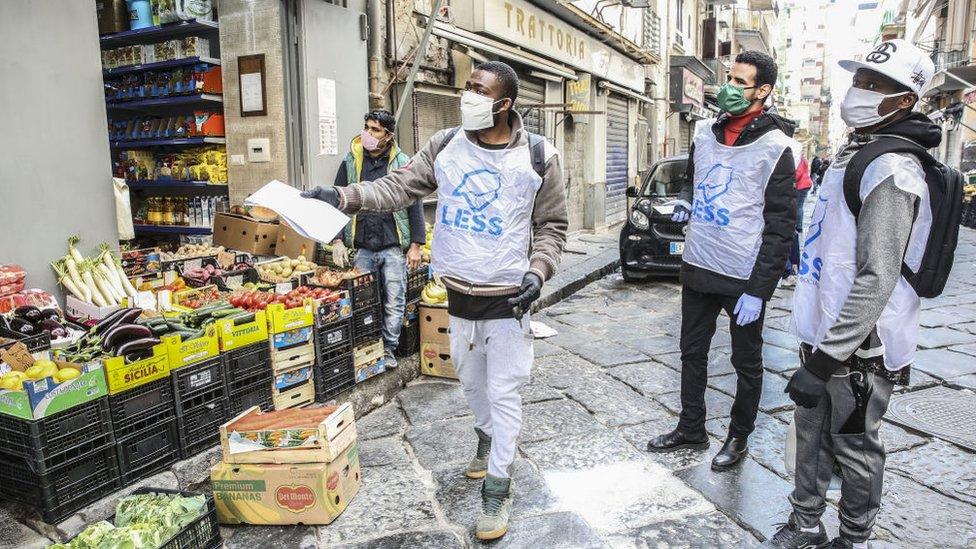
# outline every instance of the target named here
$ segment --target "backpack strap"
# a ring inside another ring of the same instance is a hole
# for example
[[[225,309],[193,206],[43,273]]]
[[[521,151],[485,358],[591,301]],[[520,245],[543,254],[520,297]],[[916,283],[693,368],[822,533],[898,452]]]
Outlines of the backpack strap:
[[[901,137],[881,135],[878,139],[867,144],[853,155],[848,162],[845,172],[843,186],[844,196],[849,209],[856,219],[859,214],[862,204],[860,197],[860,188],[863,175],[870,163],[881,155],[889,153],[908,153],[916,156],[922,164],[923,169],[937,162],[924,148],[912,141]]]
[[[530,152],[530,157],[533,170],[542,178],[544,177],[546,159],[545,158],[545,137],[541,135],[526,131]],[[461,128],[459,127],[453,127],[447,131],[443,140],[435,152],[434,158],[452,141]]]

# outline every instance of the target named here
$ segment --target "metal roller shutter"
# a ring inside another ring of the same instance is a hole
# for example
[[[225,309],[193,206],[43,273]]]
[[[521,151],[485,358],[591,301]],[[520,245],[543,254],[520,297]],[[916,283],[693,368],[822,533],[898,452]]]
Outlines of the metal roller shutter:
[[[687,154],[689,149],[691,140],[692,124],[683,119],[679,119],[678,124],[679,133],[677,145],[677,154]]]
[[[606,224],[611,225],[624,220],[626,215],[626,189],[628,181],[629,136],[628,125],[628,101],[625,97],[611,93],[607,99],[606,118],[607,122],[606,165]]]
[[[459,96],[421,91],[415,91],[413,95],[414,141],[418,152],[435,133],[443,129],[459,126],[461,122],[459,108],[460,100]]]
[[[545,125],[543,111],[540,109],[529,109],[528,107],[535,105],[541,105],[545,103],[545,86],[544,81],[520,77],[516,110],[523,115],[523,119],[524,127],[530,132],[544,135]]]

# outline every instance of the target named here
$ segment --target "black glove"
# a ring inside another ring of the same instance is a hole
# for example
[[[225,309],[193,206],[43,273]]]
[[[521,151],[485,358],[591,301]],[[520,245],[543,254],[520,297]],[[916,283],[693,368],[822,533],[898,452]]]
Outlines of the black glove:
[[[338,191],[333,187],[327,187],[319,186],[312,189],[306,190],[300,194],[301,197],[315,199],[328,203],[334,207],[338,208],[339,204],[339,200]]]
[[[820,377],[805,366],[801,366],[791,377],[784,391],[789,394],[790,398],[796,405],[808,408],[812,408],[816,407],[826,391],[827,380]]]
[[[518,293],[507,301],[513,308],[516,320],[521,320],[525,313],[529,311],[532,303],[540,297],[543,282],[539,276],[532,272],[527,272],[524,276]]]

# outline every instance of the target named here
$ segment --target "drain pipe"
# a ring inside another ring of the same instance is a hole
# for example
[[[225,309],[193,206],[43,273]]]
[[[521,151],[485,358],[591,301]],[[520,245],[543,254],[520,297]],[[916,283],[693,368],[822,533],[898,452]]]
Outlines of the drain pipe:
[[[369,101],[371,109],[385,108],[385,99],[380,89],[381,45],[381,0],[368,0],[367,11],[369,29],[368,38],[368,69]],[[387,24],[393,24],[389,20]]]

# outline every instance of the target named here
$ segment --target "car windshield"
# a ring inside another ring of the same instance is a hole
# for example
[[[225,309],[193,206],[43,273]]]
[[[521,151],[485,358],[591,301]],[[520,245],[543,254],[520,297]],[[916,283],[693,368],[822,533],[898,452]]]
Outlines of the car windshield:
[[[668,196],[677,195],[680,191],[686,180],[686,170],[687,162],[684,158],[679,160],[667,161],[661,162],[655,165],[644,184],[643,189],[642,196],[648,197],[657,196]]]

